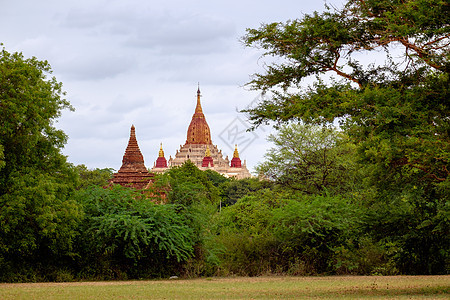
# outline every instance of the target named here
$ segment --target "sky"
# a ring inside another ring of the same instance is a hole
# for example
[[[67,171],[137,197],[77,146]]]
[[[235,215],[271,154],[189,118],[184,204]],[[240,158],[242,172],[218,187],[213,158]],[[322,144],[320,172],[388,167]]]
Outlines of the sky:
[[[65,109],[55,125],[66,133],[69,138],[63,152],[74,165],[83,164],[90,168],[120,168],[132,124],[136,127],[136,136],[147,167],[151,168],[156,160],[161,142],[167,159],[186,142],[187,129],[195,109],[197,86],[200,85],[203,112],[210,127],[213,143],[227,155],[232,156],[234,145],[238,145],[241,159],[246,161],[250,171],[264,159],[264,154],[272,145],[265,139],[274,130],[266,125],[250,133],[245,130],[250,127],[246,116],[238,111],[254,104],[262,97],[258,91],[252,91],[244,85],[251,80],[251,74],[264,72],[260,50],[243,46],[240,40],[247,28],[257,28],[263,23],[282,22],[299,18],[314,11],[323,11],[325,2],[320,0],[230,1],[156,1],[130,0],[126,1],[86,0],[48,1],[0,0],[0,41],[8,52],[22,52],[25,57],[35,57],[49,62],[57,80],[63,83],[63,90],[67,92],[65,97],[75,109],[74,113]],[[340,7],[342,1],[328,0],[328,4]]]

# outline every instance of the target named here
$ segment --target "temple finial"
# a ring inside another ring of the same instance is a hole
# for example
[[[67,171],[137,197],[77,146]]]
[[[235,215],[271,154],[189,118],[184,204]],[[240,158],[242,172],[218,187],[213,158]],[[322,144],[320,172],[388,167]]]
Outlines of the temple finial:
[[[237,144],[235,144],[235,149],[233,154],[233,158],[239,158],[239,154],[237,148]]]
[[[211,153],[208,145],[207,145],[205,153],[205,157],[211,157]]]
[[[200,99],[201,96],[199,87],[199,83],[198,82],[197,98],[197,103],[195,111],[197,113],[203,113],[202,110]]]
[[[162,147],[162,143],[160,143],[159,157],[164,157],[164,152]]]

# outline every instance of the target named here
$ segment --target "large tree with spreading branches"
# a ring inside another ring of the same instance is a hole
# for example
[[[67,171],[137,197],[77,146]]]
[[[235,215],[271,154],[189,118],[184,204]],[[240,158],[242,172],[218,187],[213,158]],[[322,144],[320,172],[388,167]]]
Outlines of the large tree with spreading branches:
[[[330,124],[339,122],[341,127],[357,146],[358,158],[367,173],[366,183],[367,189],[361,198],[377,213],[370,217],[371,230],[380,233],[380,239],[401,245],[397,261],[404,272],[430,273],[447,268],[443,262],[449,257],[448,221],[450,142],[450,100],[449,86],[450,64],[450,6],[447,0],[350,0],[341,8],[328,7],[325,12],[306,15],[297,20],[262,25],[259,29],[248,29],[242,41],[248,46],[262,48],[265,58],[273,56],[277,60],[268,62],[264,73],[254,75],[248,85],[252,88],[270,94],[255,107],[247,110],[254,127],[273,121],[279,124],[293,121],[314,124]],[[307,79],[316,78],[314,82],[306,86]]]

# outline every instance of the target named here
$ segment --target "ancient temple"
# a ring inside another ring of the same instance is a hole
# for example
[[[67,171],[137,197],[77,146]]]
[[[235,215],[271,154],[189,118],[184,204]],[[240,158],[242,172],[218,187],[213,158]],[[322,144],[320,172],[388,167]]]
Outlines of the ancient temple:
[[[132,187],[138,189],[143,189],[147,187],[152,181],[154,174],[150,173],[145,166],[143,156],[139,148],[136,137],[135,132],[135,128],[132,124],[129,141],[122,161],[122,165],[118,172],[113,174],[113,178],[109,181],[112,183],[117,184],[128,187]],[[161,156],[164,156],[163,152]]]
[[[236,145],[231,165],[228,156],[223,159],[222,150],[218,149],[217,145],[212,144],[210,129],[203,112],[200,99],[201,97],[200,89],[198,87],[197,94],[197,101],[195,110],[188,128],[186,141],[184,145],[180,145],[180,149],[176,151],[175,158],[170,157],[165,167],[157,161],[162,161],[161,156],[165,159],[162,148],[160,150],[159,156],[151,171],[159,173],[164,171],[172,167],[181,166],[185,161],[189,160],[202,170],[211,169],[227,177],[234,177],[238,179],[252,177],[246,166],[246,163],[241,163]]]

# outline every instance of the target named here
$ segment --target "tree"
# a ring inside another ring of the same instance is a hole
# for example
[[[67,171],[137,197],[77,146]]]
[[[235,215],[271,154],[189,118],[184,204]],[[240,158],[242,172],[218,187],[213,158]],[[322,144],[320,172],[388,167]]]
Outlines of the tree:
[[[232,179],[220,185],[220,189],[221,203],[222,207],[223,207],[235,204],[239,199],[245,196],[253,193],[260,190],[269,189],[269,190],[273,188],[273,182],[268,180],[261,180],[258,178],[245,178],[240,180]]]
[[[366,189],[362,193],[361,199],[374,214],[367,219],[372,233],[383,228],[382,218],[390,219],[390,237],[385,237],[384,242],[396,244],[403,251],[395,257],[400,270],[409,273],[446,273],[445,262],[450,255],[448,250],[450,244],[448,214],[450,143],[449,61],[450,57],[450,16],[448,3],[440,0],[349,0],[343,8],[304,16],[301,20],[263,25],[258,29],[249,29],[243,41],[249,46],[259,46],[266,50],[265,54],[281,57],[282,63],[268,65],[266,74],[256,74],[250,84],[251,88],[272,91],[273,98],[262,101],[256,108],[247,110],[255,127],[270,120],[278,122],[301,121],[307,124],[328,124],[339,120],[348,137],[357,145],[358,159],[364,163]],[[306,88],[302,87],[303,79],[312,76],[321,76],[332,71],[344,80],[319,81]],[[386,54],[385,63],[378,64],[361,61],[362,54],[373,54],[382,49]],[[390,58],[399,55],[395,47],[402,47],[404,60]],[[386,210],[387,206],[398,209]]]
[[[67,139],[64,133],[53,126],[54,120],[61,115],[61,109],[71,109],[69,102],[62,98],[64,94],[61,89],[62,85],[55,78],[47,79],[47,74],[52,73],[48,63],[35,58],[25,59],[21,53],[9,53],[3,48],[0,53],[0,150],[0,157],[0,225],[0,267],[3,271],[1,280],[13,280],[19,276],[26,276],[24,280],[32,280],[33,276],[42,276],[46,269],[63,262],[62,258],[70,256],[78,222],[82,214],[77,204],[70,199],[76,179],[76,175],[72,167],[60,151]]]
[[[57,82],[55,78],[47,79],[45,75],[51,73],[50,65],[45,61],[40,61],[35,58],[25,59],[21,53],[8,53],[4,48],[0,55],[1,70],[0,85],[0,95],[1,99],[0,108],[0,142],[3,147],[6,165],[1,174],[0,185],[0,190],[4,192],[8,176],[12,172],[26,165],[32,165],[40,168],[44,171],[53,170],[66,161],[61,155],[60,150],[66,142],[67,137],[61,130],[57,130],[53,125],[55,119],[60,116],[63,109],[72,109],[68,101],[62,98],[64,94],[61,83]]]
[[[79,176],[79,182],[76,189],[86,188],[93,185],[100,186],[107,186],[109,181],[112,177],[113,173],[113,168],[108,168],[98,169],[98,168],[90,170],[83,164],[75,167],[76,170]]]
[[[449,90],[450,28],[449,5],[441,0],[377,1],[350,0],[343,9],[305,16],[301,20],[263,25],[260,29],[249,29],[243,41],[249,46],[259,46],[266,50],[265,54],[283,57],[283,63],[269,65],[266,74],[257,74],[250,84],[253,89],[273,90],[274,98],[263,101],[256,108],[247,110],[255,126],[270,120],[281,122],[299,120],[308,123],[329,123],[338,119],[356,141],[365,141],[363,150],[369,159],[380,161],[384,157],[384,164],[412,169],[427,180],[436,183],[444,182],[448,176],[449,146]],[[403,45],[406,65],[390,60],[388,64],[380,65],[371,64],[366,67],[356,54],[376,52],[379,47],[389,53],[396,44]],[[302,79],[313,75],[320,76],[330,71],[358,84],[358,89],[349,84],[333,82],[328,85],[320,81],[307,89],[301,89]]]
[[[220,268],[224,275],[233,274],[237,274],[243,276],[255,276],[278,270],[278,264],[277,245],[270,231],[269,224],[275,208],[280,206],[284,201],[282,194],[269,190],[260,190],[242,197],[234,204],[223,208],[220,214],[216,214],[211,231],[212,231],[214,244],[223,246],[227,250],[217,253],[220,263]]]
[[[320,194],[326,190],[340,192],[348,191],[356,181],[356,162],[354,158],[355,151],[354,146],[345,140],[345,135],[332,128],[297,124],[292,124],[280,127],[276,135],[272,134],[267,139],[275,144],[275,148],[269,149],[265,156],[265,161],[257,166],[257,171],[261,174],[274,180],[279,184],[292,190],[301,191],[308,194]]]
[[[333,257],[333,253],[336,247],[346,246],[349,240],[353,239],[361,214],[358,210],[358,207],[340,195],[331,197],[331,196],[310,195],[294,194],[285,205],[274,210],[271,222],[271,228],[273,233],[280,245],[279,250],[280,255],[284,258],[284,265],[288,265],[288,262],[300,264],[306,274],[317,274],[333,271],[333,267],[330,261]]]
[[[179,271],[181,263],[185,261],[193,255],[193,231],[186,223],[186,218],[177,212],[181,209],[176,205],[171,204],[159,205],[153,203],[138,191],[117,185],[107,189],[96,186],[79,190],[76,194],[76,199],[83,207],[85,216],[80,228],[78,247],[81,258],[79,267],[84,276],[93,276],[99,279],[115,279],[170,276]]]
[[[231,180],[232,179],[228,178],[217,172],[209,169],[205,170],[205,172],[208,179],[215,187],[219,187],[220,185],[225,184]]]
[[[449,31],[449,4],[441,0],[369,0],[349,0],[343,9],[331,11],[330,9],[321,14],[305,15],[302,19],[280,23],[265,24],[258,29],[248,29],[243,41],[248,46],[258,46],[266,50],[265,55],[279,56],[285,59],[283,63],[270,65],[265,75],[256,75],[252,83],[253,87],[266,90],[278,85],[286,88],[300,83],[303,78],[320,73],[333,72],[363,87],[384,74],[394,71],[384,66],[371,66],[364,70],[357,54],[382,49],[389,51],[392,44],[403,46],[405,60],[409,62],[408,68],[415,68],[424,64],[434,69],[449,73]]]
[[[190,260],[186,266],[187,273],[198,275],[208,273],[207,269],[210,269],[208,259],[214,250],[207,245],[210,238],[209,228],[212,217],[219,208],[219,190],[216,186],[227,179],[216,172],[207,171],[203,171],[190,161],[187,161],[181,166],[170,169],[156,180],[167,184],[167,193],[169,203],[178,205],[178,213],[183,216],[186,223],[192,231],[192,239],[194,243],[194,257]],[[155,181],[155,185],[161,186],[161,183]]]
[[[172,168],[162,176],[168,178],[168,182],[170,186],[170,189],[168,197],[171,203],[176,203],[188,206],[194,203],[205,202],[209,202],[215,204],[219,203],[218,189],[214,185],[210,178],[218,182],[219,179],[213,173],[201,171],[191,161],[187,161],[182,166],[178,167]]]

